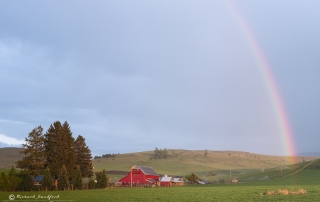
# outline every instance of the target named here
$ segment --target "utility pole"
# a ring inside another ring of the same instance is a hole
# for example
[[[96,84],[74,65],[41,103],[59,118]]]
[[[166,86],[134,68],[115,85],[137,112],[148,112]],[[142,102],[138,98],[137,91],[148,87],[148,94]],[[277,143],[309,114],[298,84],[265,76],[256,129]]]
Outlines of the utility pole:
[[[132,171],[132,166],[131,169],[131,189],[132,187],[132,176],[133,172]]]

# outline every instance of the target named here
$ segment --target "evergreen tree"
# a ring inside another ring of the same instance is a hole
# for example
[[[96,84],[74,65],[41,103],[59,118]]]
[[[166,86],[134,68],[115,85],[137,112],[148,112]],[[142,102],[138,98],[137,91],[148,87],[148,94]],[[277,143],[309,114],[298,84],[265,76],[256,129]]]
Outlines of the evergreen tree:
[[[193,173],[191,175],[187,175],[185,178],[193,184],[195,184],[200,180],[201,180],[198,175],[197,175]]]
[[[106,172],[104,169],[102,172],[98,172],[96,176],[97,176],[97,187],[100,188],[105,188],[107,187],[108,179],[107,174],[106,176]]]
[[[45,157],[44,148],[44,144],[43,127],[39,126],[35,128],[29,133],[29,136],[25,139],[25,143],[23,144],[22,145],[24,149],[24,150],[20,152],[24,154],[24,155],[23,159],[16,162],[17,166],[17,168],[21,168],[22,170],[30,175],[34,176],[35,181],[36,177],[41,174],[44,169]]]
[[[48,166],[44,172],[43,179],[41,180],[41,184],[45,189],[46,191],[52,187],[53,183],[52,177],[50,171],[49,167]]]
[[[50,125],[50,126],[45,135],[45,147],[46,163],[46,167],[48,167],[51,169],[51,173],[52,177],[56,180],[58,177],[60,168],[62,167],[61,158],[64,158],[62,153],[60,152],[58,142],[58,136],[60,136],[62,128],[61,123],[57,121]]]
[[[18,173],[17,174],[15,167],[14,169],[13,165],[9,172],[9,180],[11,187],[10,185],[10,190],[13,191],[14,191],[19,188],[20,182],[21,184],[21,179],[19,178]]]
[[[5,172],[1,172],[0,177],[0,190],[5,191],[10,191],[10,184],[7,174]]]
[[[70,185],[69,182],[69,178],[67,172],[66,166],[64,165],[63,165],[60,171],[59,179],[58,182],[58,186],[60,190],[68,190]]]
[[[155,159],[159,158],[160,152],[158,148],[156,147],[154,151],[155,157]]]
[[[160,147],[159,153],[158,157],[159,156],[158,158],[162,159],[163,158],[163,154],[164,154],[161,148]]]
[[[97,172],[95,173],[96,177],[96,183],[95,188],[101,188],[100,185],[102,174],[102,172]]]
[[[166,148],[164,148],[163,153],[163,158],[167,158],[168,156],[168,152]]]
[[[91,178],[89,181],[88,185],[88,189],[95,189],[95,183],[94,179]]]
[[[75,176],[73,182],[74,182],[73,186],[74,184],[74,189],[80,189],[78,190],[82,189],[82,176],[80,166],[78,165],[76,170],[75,172]]]
[[[76,160],[76,164],[79,165],[80,165],[80,169],[81,171],[82,177],[92,177],[93,175],[92,156],[91,152],[88,146],[86,145],[85,140],[80,134],[75,141],[75,146]]]
[[[33,190],[34,186],[33,182],[29,173],[23,173],[22,171],[21,176],[22,176],[21,189],[24,191],[29,191]]]
[[[75,147],[74,145],[75,141],[73,137],[72,138],[72,133],[69,125],[67,121],[65,121],[62,126],[63,132],[63,139],[65,142],[66,143],[63,148],[65,149],[64,152],[64,154],[66,157],[63,162],[65,165],[68,173],[69,179],[72,179],[74,175],[74,172],[76,168],[76,158]]]
[[[206,158],[208,154],[208,150],[206,149],[205,149],[204,155]]]
[[[71,179],[73,176],[75,165],[75,160],[74,139],[71,132],[70,127],[66,121],[63,125],[58,121],[51,124],[48,130],[45,135],[46,138],[45,142],[45,146],[46,162],[47,162],[46,166],[50,168],[52,176],[56,179],[59,177],[59,171],[63,164],[65,165],[68,175],[68,179]]]
[[[58,142],[58,137],[61,133],[62,127],[60,122],[58,121],[57,121],[50,125],[50,126],[45,135],[45,149],[46,163],[46,167],[49,167],[51,170],[51,174],[52,176],[55,180],[56,190],[57,188],[57,180],[59,175],[59,171],[62,166],[61,159],[62,157],[63,159],[63,154],[60,152]]]
[[[160,159],[169,157],[167,149],[165,148],[162,150],[161,148],[159,149],[156,147],[154,151],[155,157],[155,159]],[[172,151],[172,155],[174,155],[173,149]]]

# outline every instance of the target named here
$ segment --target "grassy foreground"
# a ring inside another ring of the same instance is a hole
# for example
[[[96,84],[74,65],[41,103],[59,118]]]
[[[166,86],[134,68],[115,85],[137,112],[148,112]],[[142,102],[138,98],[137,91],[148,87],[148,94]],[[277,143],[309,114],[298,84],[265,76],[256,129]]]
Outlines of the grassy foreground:
[[[161,188],[141,188],[131,189],[127,188],[119,189],[94,190],[76,191],[66,191],[44,192],[32,192],[0,193],[0,200],[8,200],[9,195],[13,194],[17,197],[18,193],[21,196],[30,196],[35,195],[36,199],[38,195],[45,196],[49,195],[56,196],[60,195],[58,199],[51,199],[51,201],[66,200],[77,201],[81,202],[98,201],[162,201],[200,201],[198,202],[207,201],[318,201],[320,197],[320,187],[315,185],[306,185],[302,187],[309,193],[298,195],[262,195],[260,194],[272,190],[284,189],[282,186],[235,186],[231,185],[219,186],[191,186],[183,187]],[[295,191],[301,188],[301,186],[286,186],[285,189],[289,190]],[[16,201],[20,201],[16,197]]]
[[[235,184],[213,185],[199,185],[179,187],[163,188],[119,188],[99,190],[68,191],[38,192],[17,192],[13,193],[9,192],[0,192],[0,201],[8,200],[10,194],[14,194],[17,198],[13,201],[19,201],[16,195],[25,196],[31,196],[35,195],[36,199],[38,195],[45,196],[50,195],[55,196],[59,195],[59,199],[52,199],[46,201],[59,201],[66,200],[83,202],[90,201],[158,201],[200,201],[198,202],[207,201],[319,201],[320,195],[320,170],[308,169],[293,175],[278,179],[255,182]],[[268,191],[276,191],[280,189],[285,189],[289,191],[296,191],[299,189],[303,189],[307,191],[307,194],[284,195],[264,195]]]

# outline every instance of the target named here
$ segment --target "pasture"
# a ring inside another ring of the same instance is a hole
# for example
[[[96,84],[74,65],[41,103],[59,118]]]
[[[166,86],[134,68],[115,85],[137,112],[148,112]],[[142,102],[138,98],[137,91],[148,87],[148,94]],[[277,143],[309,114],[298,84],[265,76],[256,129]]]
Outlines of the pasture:
[[[156,172],[162,175],[166,174],[170,176],[184,176],[193,172],[200,176],[203,179],[211,182],[218,181],[221,179],[228,180],[230,169],[232,169],[232,176],[242,181],[259,180],[262,178],[273,179],[271,178],[282,176],[292,172],[294,167],[290,165],[294,162],[305,163],[314,159],[311,157],[299,157],[277,156],[264,155],[238,151],[208,151],[208,155],[204,157],[204,150],[176,150],[168,149],[169,157],[165,159],[154,159],[154,155],[153,151],[149,151],[116,155],[115,157],[94,159],[93,164],[95,168],[95,171],[102,171],[104,168],[107,172],[111,170],[118,171],[124,171],[129,172],[132,165],[148,166],[154,168]],[[112,180],[114,182],[122,178],[125,175],[111,175]]]
[[[0,200],[8,200],[9,194],[30,196],[35,195],[37,198],[38,194],[42,196],[51,195],[55,196],[59,195],[59,200],[70,200],[82,202],[105,201],[169,201],[197,201],[201,202],[206,201],[315,201],[319,200],[320,194],[320,187],[317,185],[306,185],[286,186],[286,187],[279,185],[252,185],[248,186],[234,185],[201,185],[196,186],[177,187],[165,188],[120,188],[100,190],[69,191],[37,192],[32,192],[0,193]],[[298,195],[273,195],[269,196],[260,194],[272,190],[285,189],[295,191],[302,187],[308,192],[306,194]]]
[[[49,196],[60,196],[56,199],[42,199],[42,201],[77,201],[81,202],[92,201],[190,201],[280,201],[318,201],[320,197],[320,161],[311,162],[312,157],[292,157],[259,155],[246,152],[224,151],[209,151],[208,157],[203,157],[203,151],[173,150],[177,157],[173,157],[166,159],[153,159],[153,151],[116,155],[116,157],[96,159],[93,162],[95,166],[95,171],[99,171],[103,169],[117,171],[109,176],[114,182],[121,178],[125,173],[129,172],[131,165],[141,165],[153,167],[158,173],[163,174],[183,176],[192,172],[196,173],[203,179],[212,182],[216,182],[223,178],[227,183],[230,178],[230,169],[232,169],[232,177],[237,179],[242,183],[234,184],[188,185],[182,187],[156,188],[112,188],[96,190],[66,191],[53,191],[47,192],[43,191],[23,192],[0,192],[0,201],[9,201],[9,195],[12,194],[16,197],[14,201],[39,201],[38,196],[44,197]],[[15,161],[20,158],[18,149],[9,148],[5,150],[1,149],[1,156],[0,171],[8,171]],[[280,190],[285,190],[296,192],[300,189],[307,190],[307,194],[282,195],[278,194],[270,195],[265,195],[269,191],[276,193]],[[298,163],[291,165],[292,160]],[[9,151],[14,149],[14,154]],[[23,199],[20,197],[28,197]]]
[[[47,192],[43,191],[35,192],[4,192],[0,193],[0,201],[7,200],[10,194],[25,196],[33,196],[38,197],[38,195],[45,196],[50,195],[55,196],[59,195],[58,200],[69,200],[82,202],[91,201],[176,201],[231,201],[318,201],[320,197],[320,171],[315,169],[306,169],[298,173],[281,178],[272,180],[264,180],[253,182],[234,184],[197,185],[180,187],[160,188],[112,188],[100,190],[65,191],[57,191]],[[299,189],[303,189],[308,192],[305,194],[283,195],[278,194],[274,195],[264,195],[268,191],[276,191],[280,189],[285,189],[289,191],[296,191]],[[19,201],[17,198],[15,201]],[[50,199],[53,201],[56,199]]]

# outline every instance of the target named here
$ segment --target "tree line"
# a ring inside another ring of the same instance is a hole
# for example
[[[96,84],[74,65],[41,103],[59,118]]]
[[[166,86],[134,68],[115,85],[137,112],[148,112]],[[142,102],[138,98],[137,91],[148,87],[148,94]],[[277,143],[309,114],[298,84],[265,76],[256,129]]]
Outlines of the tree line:
[[[154,155],[155,153],[154,158],[157,159],[167,158],[169,157],[167,149],[165,148],[162,150],[161,148],[159,149],[156,147],[154,151]]]
[[[33,129],[25,139],[25,143],[22,145],[24,150],[20,152],[24,155],[23,159],[16,162],[16,167],[22,169],[19,173],[12,167],[7,177],[3,171],[0,175],[0,189],[4,191],[15,190],[24,190],[26,191],[34,189],[34,183],[36,182],[36,178],[41,175],[43,176],[41,183],[43,189],[47,190],[52,188],[53,184],[56,190],[82,189],[82,178],[89,178],[89,188],[105,188],[108,182],[108,178],[105,171],[96,173],[97,186],[93,179],[92,155],[91,151],[85,142],[85,138],[80,135],[75,139],[72,137],[72,133],[69,125],[66,120],[63,124],[57,121],[50,125],[49,129],[43,135],[43,128],[39,126]],[[72,187],[70,184],[72,181]]]
[[[159,159],[172,157],[176,157],[179,155],[173,151],[175,150],[171,150],[171,154],[172,155],[168,154],[168,150],[165,147],[162,151],[161,147],[159,150],[157,147],[154,150],[154,157],[155,159]],[[209,153],[207,149],[205,149],[204,156],[207,157]]]
[[[95,156],[94,159],[102,158],[106,158],[115,157],[117,154],[113,154],[115,153],[111,154],[104,154],[101,156]],[[119,152],[118,154],[119,155]]]

